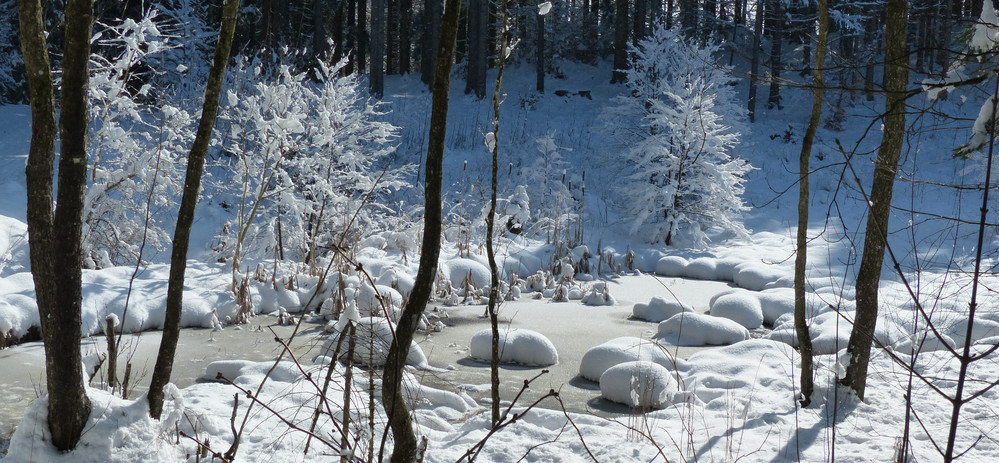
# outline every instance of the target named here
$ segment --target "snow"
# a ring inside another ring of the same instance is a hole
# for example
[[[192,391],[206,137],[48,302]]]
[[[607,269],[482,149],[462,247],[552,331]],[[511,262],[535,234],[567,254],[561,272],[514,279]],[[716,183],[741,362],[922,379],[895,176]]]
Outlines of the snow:
[[[378,367],[383,366],[387,360],[389,349],[394,335],[395,325],[387,319],[378,317],[363,317],[357,322],[355,348],[353,358],[354,363]],[[348,339],[339,340],[345,331],[340,331],[335,333],[324,342],[319,352],[319,357],[331,357],[338,352],[341,359],[347,356],[348,348]],[[407,364],[420,368],[427,368],[427,358],[420,346],[413,342],[407,357]]]
[[[648,409],[659,409],[664,408],[671,403],[677,390],[677,385],[672,372],[664,366],[648,361],[634,361],[619,364],[607,369],[600,377],[600,389],[602,398],[637,408]]]
[[[659,275],[674,277],[683,276],[684,271],[688,263],[686,259],[678,256],[665,256],[658,260],[655,266],[655,273]]]
[[[579,365],[579,375],[592,381],[599,382],[601,377],[606,370],[618,364],[635,361],[649,361],[667,367],[675,366],[675,360],[667,353],[663,347],[649,340],[633,337],[619,337],[591,348],[583,355]]]
[[[526,329],[500,329],[499,348],[499,362],[504,363],[510,363],[531,366],[546,366],[558,363],[558,352],[550,340],[538,332]],[[485,362],[490,362],[492,357],[492,333],[491,329],[480,331],[473,336],[470,343],[470,356]]]
[[[651,299],[648,303],[636,303],[633,308],[633,316],[637,318],[657,323],[683,312],[693,312],[694,310],[690,305],[676,300],[668,300],[664,297],[656,296]]]
[[[710,307],[710,313],[712,316],[725,318],[732,320],[749,329],[755,329],[761,327],[764,321],[762,309],[759,299],[753,295],[740,292],[726,294],[719,297],[713,301]]]
[[[466,282],[470,283],[473,288],[478,289],[488,287],[491,280],[490,271],[488,266],[474,260],[465,258],[459,258],[446,261],[442,266],[442,270],[444,274],[451,282],[452,286],[459,288],[463,288]]]
[[[726,345],[749,339],[749,332],[745,327],[730,319],[697,313],[680,313],[658,324],[657,338],[676,345],[688,346],[711,345]]]

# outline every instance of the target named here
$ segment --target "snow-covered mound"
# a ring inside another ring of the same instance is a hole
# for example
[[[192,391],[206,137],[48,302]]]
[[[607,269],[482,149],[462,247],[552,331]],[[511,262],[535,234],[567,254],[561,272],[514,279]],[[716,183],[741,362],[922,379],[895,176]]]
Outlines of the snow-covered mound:
[[[655,273],[662,276],[673,277],[679,277],[684,276],[685,269],[688,264],[687,260],[678,256],[667,256],[660,258],[655,267]]]
[[[723,295],[714,300],[710,307],[710,314],[713,316],[726,318],[732,320],[749,329],[756,329],[763,325],[764,318],[761,306],[760,301],[756,296],[745,292],[736,292]]]
[[[457,258],[440,263],[441,270],[450,281],[453,287],[460,288],[464,287],[466,281],[477,289],[488,287],[491,280],[491,275],[489,267],[475,260],[464,258]]]
[[[648,361],[633,361],[619,364],[607,369],[600,377],[600,388],[602,397],[611,401],[624,404],[631,407],[660,409],[666,407],[672,400],[677,390],[677,384],[673,377],[673,373],[665,367],[656,363]]]
[[[596,282],[591,287],[580,299],[583,304],[593,306],[612,306],[616,304],[616,300],[610,293],[605,282]],[[568,298],[573,299],[572,294],[570,294]]]
[[[558,353],[553,343],[547,338],[538,332],[526,329],[500,329],[499,334],[499,355],[501,363],[514,363],[533,366],[546,366],[558,363]],[[488,362],[492,357],[491,348],[492,333],[490,328],[478,332],[472,337],[470,345],[470,356],[477,359]]]
[[[782,401],[788,400],[787,391],[792,390],[794,378],[793,372],[797,367],[790,360],[798,355],[786,344],[765,340],[754,339],[719,348],[701,350],[691,355],[686,364],[690,366],[683,374],[685,389],[692,392],[696,397],[710,406],[710,402],[717,400],[730,405],[733,391],[752,391],[752,395],[740,396],[739,401],[751,401],[753,410],[771,410],[780,409]]]
[[[695,310],[690,305],[677,300],[668,300],[660,296],[654,296],[649,303],[636,303],[633,308],[633,317],[657,323],[683,312],[692,312]]]
[[[675,360],[667,353],[663,347],[651,341],[635,337],[619,337],[589,349],[583,356],[580,362],[579,375],[592,381],[599,381],[603,373],[612,366],[631,361],[649,361],[670,368],[674,368],[679,360]]]
[[[793,284],[793,275],[784,267],[776,265],[770,265],[759,262],[746,262],[736,266],[733,281],[739,286],[746,289],[757,291],[773,287],[791,287]]]
[[[749,338],[749,331],[743,326],[729,319],[696,313],[680,313],[659,324],[657,338],[676,345],[689,346],[712,345],[721,345],[732,344]]]
[[[683,276],[690,278],[705,280],[720,280],[717,269],[717,261],[715,258],[705,257],[700,257],[692,260],[686,265],[683,272]]]
[[[358,364],[380,367],[385,364],[394,334],[395,325],[383,317],[364,317],[357,322],[355,347],[353,361]],[[347,354],[349,338],[345,338],[341,344],[339,340],[344,332],[337,332],[325,341],[318,354],[318,358],[324,357],[331,358],[337,354],[337,345],[340,343],[338,358],[343,359]],[[427,359],[421,348],[414,342],[410,348],[407,358],[407,364],[422,368],[428,367]]]

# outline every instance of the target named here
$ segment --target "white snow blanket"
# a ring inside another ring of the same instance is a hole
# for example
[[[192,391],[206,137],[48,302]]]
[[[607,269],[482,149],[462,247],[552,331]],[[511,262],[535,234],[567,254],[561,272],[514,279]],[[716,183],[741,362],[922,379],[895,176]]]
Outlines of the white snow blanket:
[[[500,329],[499,334],[499,358],[501,363],[513,363],[534,366],[546,366],[558,363],[558,353],[553,343],[547,338],[538,332],[526,329]],[[470,356],[483,361],[489,362],[492,357],[492,333],[490,328],[478,332],[473,337],[470,344]]]

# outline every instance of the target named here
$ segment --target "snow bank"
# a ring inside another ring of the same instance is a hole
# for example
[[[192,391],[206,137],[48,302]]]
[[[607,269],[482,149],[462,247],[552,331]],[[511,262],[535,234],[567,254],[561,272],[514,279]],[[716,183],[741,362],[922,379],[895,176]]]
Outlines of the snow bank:
[[[655,273],[662,276],[673,277],[680,277],[684,275],[684,271],[688,263],[686,259],[678,256],[666,256],[659,259],[655,267]]]
[[[730,344],[749,339],[749,331],[743,326],[729,319],[696,313],[680,313],[659,324],[657,338],[669,343],[682,346],[723,345]]]
[[[675,300],[668,300],[659,296],[654,296],[648,304],[642,303],[636,303],[633,308],[633,317],[657,323],[683,312],[694,312],[693,307],[688,304]]]
[[[737,292],[723,295],[714,300],[710,307],[710,314],[713,316],[726,318],[732,320],[749,329],[755,329],[761,327],[764,319],[759,299],[754,295],[741,292]]]
[[[717,263],[717,259],[706,257],[700,257],[692,260],[688,263],[683,272],[684,277],[705,280],[718,280]]]
[[[353,359],[354,363],[378,367],[383,366],[386,362],[390,346],[393,339],[395,326],[385,318],[373,317],[364,317],[359,320],[356,327],[356,334],[355,349]],[[421,368],[428,367],[427,359],[421,348],[414,342],[411,346],[407,358],[407,364]],[[331,357],[336,353],[337,345],[342,333],[336,332],[326,340],[318,353],[318,357]],[[339,355],[342,360],[346,355],[349,339],[344,339],[341,346]]]
[[[579,375],[592,381],[599,381],[602,374],[612,366],[631,361],[650,361],[668,368],[673,368],[677,362],[667,353],[663,347],[651,341],[635,337],[619,337],[589,349],[583,356],[580,362]]]
[[[768,265],[761,262],[745,262],[735,267],[733,281],[739,286],[746,289],[757,291],[772,287],[790,287],[793,283],[793,275],[786,268],[776,265]]]
[[[691,391],[699,399],[707,404],[706,408],[712,408],[711,401],[720,401],[719,406],[732,407],[735,400],[739,403],[752,404],[751,409],[760,411],[755,413],[769,413],[775,410],[785,409],[798,367],[790,360],[797,355],[788,345],[772,341],[754,339],[719,348],[702,350],[691,355],[688,360],[689,367],[683,376],[686,390]]]
[[[672,400],[677,390],[677,385],[672,372],[664,366],[648,361],[633,361],[619,364],[609,368],[601,375],[599,383],[602,397],[611,401],[624,404],[632,407],[661,409],[666,407]]]
[[[540,333],[526,329],[500,329],[499,334],[499,354],[501,363],[514,363],[535,366],[546,366],[558,363],[558,353],[553,343]],[[470,345],[470,356],[488,363],[492,357],[492,333],[490,328],[478,332],[472,337]]]
[[[87,394],[91,401],[91,413],[77,448],[68,452],[59,452],[51,443],[52,438],[47,420],[48,395],[36,400],[18,425],[11,439],[7,455],[1,460],[6,463],[52,462],[81,463],[130,463],[143,461],[156,462],[184,461],[184,449],[174,444],[176,436],[173,432],[184,411],[184,402],[179,391],[172,384],[167,386],[162,419],[158,421],[149,417],[148,403],[144,395],[134,400],[125,400],[99,389],[87,389]]]
[[[451,282],[452,286],[459,288],[463,288],[466,278],[475,289],[485,288],[489,286],[491,278],[491,274],[489,268],[481,263],[471,259],[461,258],[457,258],[445,262],[440,265],[441,269]]]

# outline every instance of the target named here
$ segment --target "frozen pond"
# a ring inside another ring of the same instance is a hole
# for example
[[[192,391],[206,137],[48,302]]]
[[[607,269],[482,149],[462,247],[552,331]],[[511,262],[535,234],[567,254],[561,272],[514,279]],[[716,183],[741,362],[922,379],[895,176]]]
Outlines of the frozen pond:
[[[730,283],[641,275],[605,280],[617,303],[613,306],[585,306],[576,301],[560,303],[531,299],[529,292],[518,301],[502,303],[500,311],[501,328],[527,328],[545,335],[557,348],[560,363],[546,368],[501,366],[501,396],[504,401],[512,400],[526,380],[546,369],[550,372],[541,376],[517,403],[525,406],[551,389],[559,390],[568,411],[612,415],[628,413],[625,407],[601,400],[598,384],[577,377],[580,359],[589,348],[618,337],[630,336],[648,339],[655,333],[658,324],[631,319],[632,306],[638,302],[647,302],[654,296],[675,297],[704,313],[713,295],[732,287]],[[474,333],[489,327],[488,319],[483,317],[484,305],[440,307],[447,315],[443,320],[448,327],[441,332],[419,335],[417,339],[434,369],[415,371],[427,385],[448,390],[462,389],[487,406],[489,396],[489,364],[469,358],[469,343]],[[194,383],[204,374],[206,365],[215,360],[238,359],[262,361],[275,359],[280,349],[268,327],[273,327],[283,338],[290,335],[292,327],[276,326],[276,316],[258,315],[246,326],[214,332],[208,329],[182,329],[173,375],[174,382],[182,388]],[[0,407],[0,434],[7,435],[44,387],[44,357],[41,342],[35,342],[0,350],[0,390],[4,391]],[[120,372],[129,354],[133,365],[132,380],[137,388],[128,396],[133,398],[145,392],[160,340],[161,331],[151,331],[123,337],[124,353],[119,362]],[[321,342],[321,326],[303,322],[302,330],[293,345],[297,357],[305,364],[311,364],[312,352]],[[106,351],[103,336],[83,340],[84,351]],[[684,359],[700,348],[672,347],[670,353]],[[556,402],[548,400],[541,406],[559,408]]]

